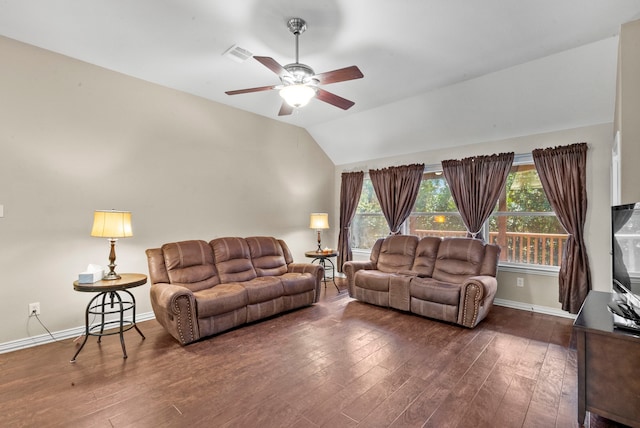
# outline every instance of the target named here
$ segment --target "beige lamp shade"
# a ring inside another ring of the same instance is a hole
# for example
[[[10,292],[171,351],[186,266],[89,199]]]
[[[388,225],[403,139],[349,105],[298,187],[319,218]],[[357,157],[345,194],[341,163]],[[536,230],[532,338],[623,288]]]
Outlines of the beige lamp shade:
[[[94,213],[94,219],[91,236],[95,237],[116,238],[133,237],[132,231],[131,218],[131,212],[127,211],[105,210],[96,210]]]
[[[328,213],[310,213],[310,224],[309,228],[318,230],[321,229],[328,229],[330,228],[328,220]]]

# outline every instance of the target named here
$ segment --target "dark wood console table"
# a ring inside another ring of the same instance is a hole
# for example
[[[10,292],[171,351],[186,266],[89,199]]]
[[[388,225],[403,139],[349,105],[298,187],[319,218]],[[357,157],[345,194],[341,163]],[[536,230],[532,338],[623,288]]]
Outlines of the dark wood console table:
[[[578,380],[578,423],[583,426],[587,410],[612,420],[634,427],[640,427],[640,336],[633,332],[614,328],[612,315],[607,308],[607,304],[612,298],[612,293],[590,291],[574,323],[574,330],[577,336]]]

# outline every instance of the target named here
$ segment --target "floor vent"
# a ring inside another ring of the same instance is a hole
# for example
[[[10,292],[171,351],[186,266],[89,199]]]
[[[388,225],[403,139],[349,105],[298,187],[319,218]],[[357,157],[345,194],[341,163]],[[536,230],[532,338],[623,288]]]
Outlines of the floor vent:
[[[252,57],[253,55],[251,52],[238,46],[235,44],[225,51],[222,55],[236,62],[241,63]]]

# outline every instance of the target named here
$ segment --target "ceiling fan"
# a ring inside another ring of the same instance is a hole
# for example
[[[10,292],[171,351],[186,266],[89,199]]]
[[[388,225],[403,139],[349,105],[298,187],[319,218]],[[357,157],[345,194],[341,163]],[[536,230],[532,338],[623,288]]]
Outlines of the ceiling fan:
[[[277,89],[284,100],[279,112],[278,116],[290,115],[294,108],[304,107],[313,97],[345,110],[353,106],[354,102],[346,99],[320,88],[318,86],[361,78],[364,76],[357,66],[353,66],[317,74],[308,65],[299,63],[299,37],[306,29],[306,22],[300,18],[292,18],[287,22],[287,27],[295,36],[295,63],[282,66],[271,57],[253,56],[256,60],[278,75],[281,81],[281,85],[272,85],[224,92],[229,95],[233,95]]]

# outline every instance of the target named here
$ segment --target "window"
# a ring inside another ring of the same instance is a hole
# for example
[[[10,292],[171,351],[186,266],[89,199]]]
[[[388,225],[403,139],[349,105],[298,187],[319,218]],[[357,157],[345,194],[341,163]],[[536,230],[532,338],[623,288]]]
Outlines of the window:
[[[408,220],[403,226],[402,233],[420,236],[466,236],[466,229],[458,212],[445,179],[440,171],[434,171],[435,167],[426,167],[413,211]],[[390,231],[382,212],[370,179],[365,177],[361,196],[351,228],[352,249],[369,251],[377,239],[387,236]]]
[[[383,214],[370,178],[365,177],[363,181],[363,187],[357,209],[351,227],[351,243],[352,249],[359,250],[371,250],[377,239],[389,235],[389,228]]]
[[[518,163],[514,162],[507,179],[506,185],[501,195],[494,212],[485,227],[485,232],[488,228],[490,242],[498,244],[502,250],[500,260],[504,263],[522,264],[538,266],[559,266],[562,259],[562,251],[568,235],[558,220],[546,197],[533,162],[527,159]]]
[[[515,159],[503,191],[492,215],[485,225],[483,234],[490,242],[498,244],[501,248],[501,264],[547,267],[556,267],[560,265],[564,244],[568,236],[555,215],[545,195],[536,170],[530,155],[518,155]],[[414,209],[404,226],[403,233],[420,236],[438,236],[443,237],[466,236],[466,228],[456,207],[443,174],[439,171],[440,165],[431,165],[426,168]],[[372,248],[376,240],[389,234],[389,229],[378,202],[370,179],[365,177],[359,204],[351,227],[352,249],[368,251]]]
[[[425,171],[414,208],[409,218],[408,234],[416,235],[420,237],[429,236],[449,237],[454,236],[466,236],[466,228],[457,209],[445,178],[441,171]]]

